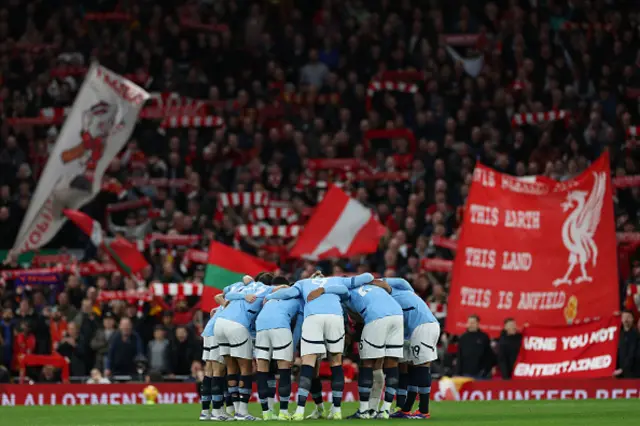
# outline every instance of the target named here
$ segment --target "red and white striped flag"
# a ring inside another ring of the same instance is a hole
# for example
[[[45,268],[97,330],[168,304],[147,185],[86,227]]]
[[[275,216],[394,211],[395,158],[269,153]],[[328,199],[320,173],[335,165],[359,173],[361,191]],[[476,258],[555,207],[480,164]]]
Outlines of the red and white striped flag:
[[[524,125],[535,125],[558,120],[563,120],[568,119],[570,115],[569,111],[563,110],[557,111],[552,111],[532,113],[521,113],[515,114],[512,118],[512,126],[516,127]]]
[[[270,195],[266,192],[245,192],[241,193],[222,193],[218,194],[219,208],[236,207],[244,207],[267,206],[270,201]]]
[[[298,220],[298,216],[291,208],[285,207],[259,207],[252,210],[251,215],[251,219],[256,222],[270,219],[275,220],[285,220],[290,223],[294,223]]]
[[[153,282],[150,286],[152,291],[155,296],[182,296],[186,297],[191,296],[201,296],[203,292],[203,283],[197,283],[186,282],[182,283],[169,283]]]
[[[346,193],[336,186],[331,186],[323,200],[316,208],[311,218],[299,235],[298,240],[291,253],[291,257],[305,258],[313,260],[347,257],[375,252],[378,246],[380,238],[385,234],[386,228],[376,219],[371,211],[359,202],[349,197]]]

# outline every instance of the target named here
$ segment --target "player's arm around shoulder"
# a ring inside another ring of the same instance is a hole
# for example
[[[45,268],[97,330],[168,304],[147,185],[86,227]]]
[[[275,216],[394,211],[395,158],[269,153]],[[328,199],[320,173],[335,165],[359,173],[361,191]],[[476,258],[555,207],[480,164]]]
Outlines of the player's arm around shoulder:
[[[360,287],[364,285],[372,283],[375,278],[371,273],[365,273],[350,277],[343,277],[343,284],[350,290]]]
[[[214,297],[214,301],[219,305],[223,307],[225,307],[228,305],[229,301],[225,299],[225,295],[223,293],[219,293]],[[214,313],[210,314],[213,315],[213,314]]]
[[[279,300],[295,298],[300,297],[301,293],[297,282],[295,285],[290,287],[285,285],[283,286],[278,286],[277,290],[274,289],[271,293],[266,296],[266,300]]]
[[[405,291],[410,291],[414,292],[414,290],[410,283],[406,280],[402,278],[386,278],[385,280],[388,285],[393,289],[395,289]]]
[[[371,282],[371,285],[381,288],[387,292],[390,295],[392,291],[392,287],[384,280],[380,279],[376,279]]]

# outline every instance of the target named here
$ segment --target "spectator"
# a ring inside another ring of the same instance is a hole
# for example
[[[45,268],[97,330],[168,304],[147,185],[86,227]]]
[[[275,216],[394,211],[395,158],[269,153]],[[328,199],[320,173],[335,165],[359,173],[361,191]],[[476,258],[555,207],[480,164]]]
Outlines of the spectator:
[[[147,355],[149,360],[149,366],[151,370],[158,371],[165,374],[169,372],[170,367],[169,363],[170,359],[170,345],[168,340],[166,337],[166,331],[162,326],[158,325],[154,330],[153,339],[148,345]]]
[[[504,321],[504,328],[498,342],[498,363],[500,370],[501,377],[506,380],[512,378],[513,369],[521,346],[522,336],[517,330],[517,325],[514,319],[509,318]]]
[[[90,377],[87,381],[86,383],[89,384],[111,384],[110,380],[102,376],[102,375],[99,369],[95,368],[93,368],[90,373]]]
[[[58,310],[64,318],[67,323],[74,320],[78,312],[76,308],[70,303],[68,295],[66,292],[63,292],[58,295],[58,303],[57,308]]]
[[[204,369],[201,362],[197,360],[193,360],[191,365],[189,378],[187,380],[191,382],[200,383],[202,383],[204,376]]]
[[[137,333],[133,331],[131,320],[127,318],[120,319],[119,330],[111,337],[108,353],[105,374],[107,377],[111,375],[131,375],[135,374],[136,370],[135,360],[137,356],[142,355],[142,343],[140,338]]]
[[[84,299],[81,303],[81,309],[74,320],[81,336],[83,337],[77,344],[82,344],[85,347],[78,348],[82,353],[87,363],[86,367],[90,368],[94,363],[95,355],[90,345],[93,338],[99,326],[99,321],[94,308],[93,304],[90,299]]]
[[[493,364],[493,352],[491,346],[491,342],[488,335],[479,329],[480,322],[479,316],[473,315],[468,318],[466,332],[461,335],[458,342],[458,349],[456,361],[456,371],[457,375],[482,379],[489,378]]]
[[[187,328],[183,326],[178,326],[175,331],[175,339],[171,344],[171,372],[176,375],[190,375],[191,367],[192,362],[198,358],[200,350],[199,349],[190,338]]]
[[[79,276],[72,274],[68,276],[66,285],[65,287],[69,302],[72,305],[76,308],[80,308],[82,301],[84,297],[84,289],[82,288],[82,284]]]
[[[0,356],[0,364],[8,367],[10,366],[13,353],[12,349],[15,323],[13,319],[13,311],[9,308],[5,308],[2,313],[2,317],[0,319],[0,338],[2,341]]]
[[[43,367],[38,380],[37,381],[38,383],[47,384],[52,384],[61,383],[59,378],[56,370],[53,366],[49,365],[42,366]]]
[[[9,371],[5,366],[1,365],[0,366],[0,384],[9,384],[10,382],[11,376]]]
[[[85,336],[81,334],[77,325],[72,322],[68,326],[63,338],[58,346],[58,353],[59,353],[70,361],[70,374],[73,376],[85,376],[88,372],[88,362],[86,350],[87,346],[84,341]]]
[[[20,303],[16,317],[16,321],[28,324],[28,330],[34,335],[36,342],[33,353],[40,354],[46,354],[50,353],[51,347],[49,331],[43,317],[36,312],[29,299],[23,298]]]
[[[638,365],[638,355],[640,348],[640,335],[634,324],[634,318],[632,312],[624,310],[621,316],[621,328],[618,349],[617,368],[614,372],[614,376],[621,378],[636,378],[640,377],[640,365]]]
[[[323,63],[318,61],[318,51],[312,48],[309,52],[309,62],[304,66],[302,68],[300,72],[300,83],[303,85],[309,85],[316,90],[320,89],[323,85],[329,73],[328,67]]]
[[[171,337],[172,339],[175,334],[175,326],[173,320],[174,316],[173,311],[169,310],[163,312],[162,317],[162,324],[166,332],[166,335]]]
[[[68,328],[67,320],[63,317],[62,313],[55,306],[49,309],[47,308],[44,309],[45,316],[48,320],[49,324],[49,330],[51,338],[51,342],[52,346],[51,351],[53,352],[57,351],[58,346],[65,334]]]
[[[16,334],[13,343],[13,361],[12,370],[16,372],[19,368],[19,360],[26,355],[35,353],[36,345],[36,338],[30,328],[29,322],[25,321],[20,321],[16,330]]]
[[[106,312],[103,317],[102,324],[102,328],[98,329],[90,343],[90,347],[95,354],[95,358],[94,369],[103,370],[105,366],[105,359],[107,355],[111,339],[116,334],[115,323],[115,318],[111,312]]]

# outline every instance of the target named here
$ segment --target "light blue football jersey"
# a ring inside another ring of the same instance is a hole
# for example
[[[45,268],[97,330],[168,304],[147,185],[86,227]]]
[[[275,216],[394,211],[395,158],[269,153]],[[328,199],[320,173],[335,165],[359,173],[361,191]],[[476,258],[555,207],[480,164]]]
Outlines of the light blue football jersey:
[[[294,286],[274,293],[268,296],[266,300],[277,299],[302,298],[304,305],[304,318],[312,315],[328,314],[344,316],[341,301],[348,296],[348,288],[357,284],[361,285],[366,282],[373,281],[373,276],[367,273],[359,275],[355,277],[327,277],[303,279],[296,282]],[[311,302],[307,302],[307,298],[310,293],[319,288],[325,288],[325,293]]]
[[[426,323],[437,323],[438,321],[430,310],[425,301],[416,294],[414,290],[408,282],[401,278],[388,278],[384,280],[389,284],[392,289],[391,297],[401,306],[404,317],[404,321],[405,339],[409,339],[414,330],[419,326]]]
[[[219,315],[224,308],[221,306],[219,306],[214,313],[214,315],[210,318],[205,326],[201,335],[203,337],[210,337],[214,336],[214,329],[215,323]],[[223,294],[227,294],[241,291],[245,286],[244,282],[238,282],[228,286],[223,289]]]
[[[349,291],[349,296],[346,302],[347,307],[352,311],[359,314],[363,318],[365,325],[378,319],[390,316],[402,316],[403,312],[399,304],[383,289],[377,286],[367,284],[353,289]]]
[[[281,328],[291,328],[292,321],[294,321],[299,314],[303,316],[304,306],[301,298],[293,298],[291,299],[274,299],[266,301],[261,311],[256,320],[256,330],[259,331]]]
[[[219,316],[219,317],[242,324],[249,330],[255,331],[254,323],[257,316],[260,312],[263,306],[264,298],[272,292],[273,288],[260,282],[253,282],[236,291],[227,293],[224,298],[231,301]],[[247,302],[244,298],[248,294],[253,294],[257,296],[256,300],[252,303]]]

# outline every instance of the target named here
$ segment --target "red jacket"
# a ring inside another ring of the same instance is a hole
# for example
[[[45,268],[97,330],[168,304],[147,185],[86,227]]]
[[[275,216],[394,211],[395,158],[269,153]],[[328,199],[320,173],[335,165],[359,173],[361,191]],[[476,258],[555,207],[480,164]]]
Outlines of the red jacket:
[[[31,354],[35,351],[36,341],[34,334],[25,335],[24,333],[18,333],[15,337],[14,341],[13,350],[12,368],[15,370],[19,369],[18,361],[20,357],[27,354]]]

